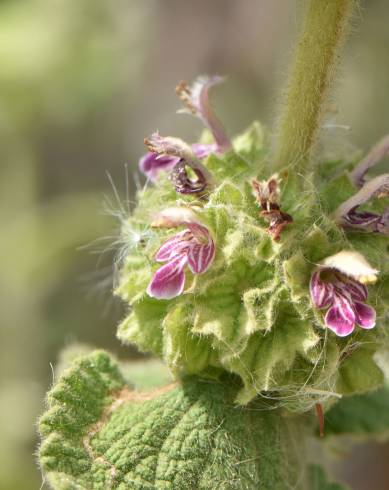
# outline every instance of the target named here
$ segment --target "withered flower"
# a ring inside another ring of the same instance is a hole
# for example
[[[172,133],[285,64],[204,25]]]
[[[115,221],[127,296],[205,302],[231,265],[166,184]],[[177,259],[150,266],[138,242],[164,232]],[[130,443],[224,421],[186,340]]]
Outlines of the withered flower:
[[[178,159],[171,171],[170,178],[175,187],[176,191],[182,194],[199,194],[204,192],[206,188],[212,187],[213,180],[211,174],[195,155],[192,150],[192,148],[179,138],[167,137],[163,137],[157,133],[153,133],[150,137],[145,139],[145,143],[149,150],[155,154],[162,156],[167,156]]]
[[[279,198],[280,200],[279,189],[279,184],[278,175],[274,174],[268,181],[257,181],[255,178],[252,182],[253,191],[256,199],[261,208],[260,216],[267,220],[269,223],[269,227],[267,231],[270,233],[275,241],[279,241],[282,232],[285,226],[293,221],[292,216],[280,209]]]

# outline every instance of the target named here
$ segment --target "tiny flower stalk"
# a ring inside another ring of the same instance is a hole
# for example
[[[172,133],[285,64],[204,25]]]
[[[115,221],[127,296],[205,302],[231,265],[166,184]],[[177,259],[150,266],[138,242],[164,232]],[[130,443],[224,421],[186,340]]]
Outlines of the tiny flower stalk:
[[[215,254],[215,244],[207,228],[199,223],[187,222],[182,224],[188,227],[177,234],[162,245],[155,255],[156,262],[165,262],[167,263],[156,271],[147,289],[149,296],[159,299],[171,299],[179,295],[183,292],[185,283],[185,274],[184,270],[187,266],[193,274],[201,274],[207,271],[213,261]]]
[[[326,259],[320,267],[312,275],[310,283],[310,294],[315,308],[327,310],[324,319],[326,326],[332,330],[337,336],[342,337],[350,335],[354,330],[356,324],[365,329],[374,328],[376,315],[374,308],[365,304],[368,294],[367,289],[363,282],[367,280],[374,281],[377,271],[371,268],[364,258],[357,253],[344,251]]]

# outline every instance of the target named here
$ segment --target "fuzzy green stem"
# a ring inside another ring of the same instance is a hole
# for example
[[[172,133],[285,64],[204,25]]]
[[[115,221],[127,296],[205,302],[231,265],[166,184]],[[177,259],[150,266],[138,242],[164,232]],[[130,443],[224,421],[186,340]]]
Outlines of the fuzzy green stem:
[[[308,0],[304,23],[295,54],[295,59],[290,73],[283,112],[280,119],[278,138],[275,157],[275,166],[296,165],[301,169],[307,166],[317,134],[324,101],[330,85],[333,79],[340,46],[343,42],[351,14],[358,0]]]

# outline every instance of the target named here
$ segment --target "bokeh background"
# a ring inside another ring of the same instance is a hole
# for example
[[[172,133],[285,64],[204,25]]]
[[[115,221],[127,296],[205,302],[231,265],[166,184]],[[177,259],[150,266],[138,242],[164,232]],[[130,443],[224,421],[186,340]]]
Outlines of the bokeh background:
[[[0,0],[0,214],[1,226],[0,255],[0,490],[28,490],[41,488],[42,478],[36,464],[36,420],[43,407],[44,394],[51,385],[60,349],[76,341],[109,349],[122,359],[140,357],[133,349],[121,347],[115,337],[116,325],[122,314],[122,305],[112,298],[112,251],[118,224],[112,215],[119,207],[110,178],[116,188],[122,204],[126,205],[126,164],[128,168],[129,200],[133,199],[137,182],[143,182],[137,173],[137,160],[144,151],[143,138],[155,130],[195,141],[202,129],[196,120],[174,113],[179,106],[173,91],[177,81],[205,73],[228,75],[228,83],[215,91],[215,105],[231,135],[245,128],[256,117],[271,127],[280,104],[279,95],[295,33],[300,5],[292,0],[198,0],[194,1],[170,0]],[[331,127],[324,130],[331,151],[365,150],[389,130],[389,3],[385,0],[366,0],[355,18],[352,38],[347,46],[337,91],[336,104],[332,104],[327,123],[351,126],[349,130]],[[356,490],[389,489],[388,446],[377,444],[351,446],[333,465],[333,471]]]

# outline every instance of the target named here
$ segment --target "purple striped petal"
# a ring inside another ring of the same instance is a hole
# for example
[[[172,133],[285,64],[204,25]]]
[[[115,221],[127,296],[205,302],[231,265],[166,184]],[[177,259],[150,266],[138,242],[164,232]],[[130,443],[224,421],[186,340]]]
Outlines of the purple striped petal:
[[[357,281],[356,281],[351,278],[347,278],[346,284],[346,288],[352,299],[358,301],[366,301],[368,295],[368,291],[366,286]]]
[[[187,262],[186,256],[181,256],[164,265],[156,271],[147,289],[147,292],[149,296],[159,299],[171,299],[181,294],[184,288],[185,280],[184,268]]]
[[[201,243],[206,244],[212,239],[207,227],[204,226],[198,223],[192,222],[188,222],[184,224],[186,224],[188,228],[192,233],[194,237],[197,241]]]
[[[180,158],[172,156],[166,155],[160,156],[156,153],[152,152],[147,152],[139,161],[139,170],[148,178],[152,181],[155,182],[157,178],[160,171],[167,171],[173,168],[180,160]]]
[[[189,249],[188,256],[188,265],[191,271],[196,274],[200,274],[205,272],[209,267],[214,259],[215,253],[215,247],[212,238],[211,241],[206,245],[196,243],[192,245]]]
[[[334,287],[331,283],[322,281],[320,278],[320,271],[315,271],[312,275],[310,283],[310,292],[312,300],[316,307],[320,309],[325,308],[331,305],[333,300],[334,291]]]
[[[187,225],[193,235],[193,240],[191,243],[188,253],[188,265],[191,271],[198,274],[205,272],[209,267],[213,260],[215,255],[215,244],[207,228],[204,226],[197,223],[188,223]]]
[[[165,262],[171,259],[173,256],[180,255],[183,251],[189,245],[188,241],[191,237],[191,233],[187,230],[183,230],[175,235],[175,236],[167,240],[159,249],[156,253],[154,257],[156,261],[161,262]]]
[[[355,325],[355,314],[348,300],[340,295],[335,293],[334,298],[333,306],[328,310],[325,316],[325,322],[327,326],[339,336],[343,337],[351,334],[354,329]]]
[[[372,307],[358,301],[355,301],[353,305],[356,318],[356,323],[361,327],[365,329],[370,329],[374,327],[376,322],[376,312]]]

